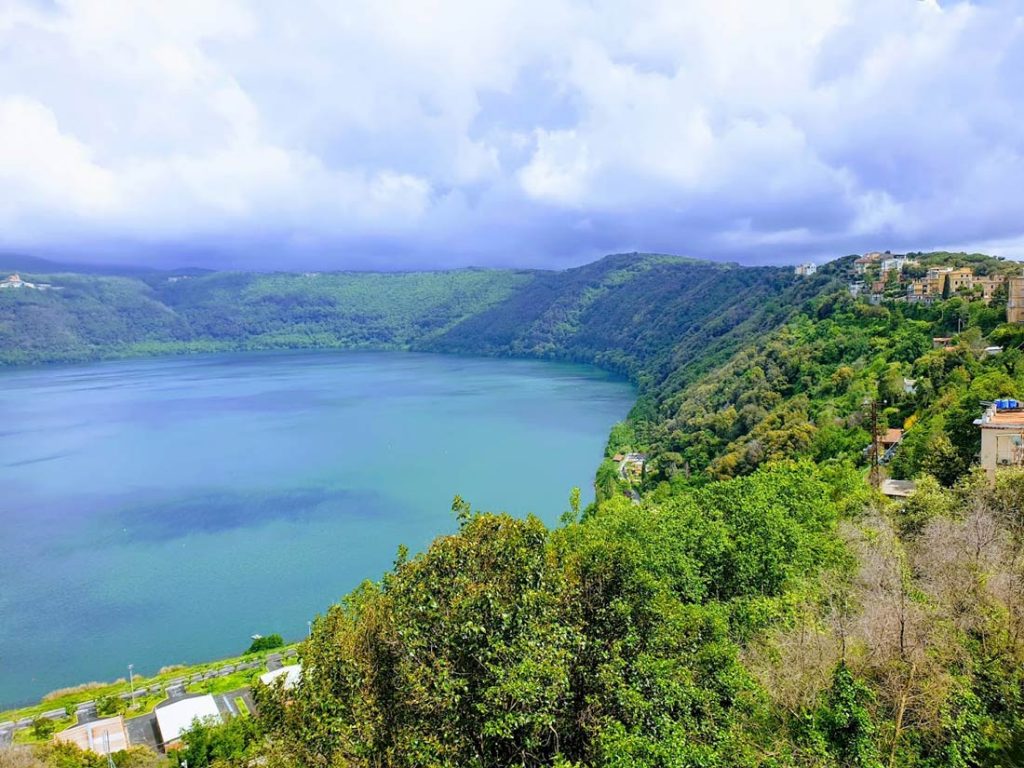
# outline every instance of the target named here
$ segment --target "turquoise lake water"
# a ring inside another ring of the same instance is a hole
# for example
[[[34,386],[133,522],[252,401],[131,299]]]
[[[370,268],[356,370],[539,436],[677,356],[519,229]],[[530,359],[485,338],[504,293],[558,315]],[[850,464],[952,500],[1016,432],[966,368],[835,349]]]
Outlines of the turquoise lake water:
[[[30,702],[56,687],[126,676],[129,662],[146,675],[167,664],[208,660],[244,651],[252,634],[278,632],[292,640],[304,636],[309,620],[366,578],[378,578],[393,561],[399,543],[420,551],[435,536],[455,529],[450,502],[457,492],[478,508],[524,515],[531,512],[553,525],[565,508],[571,486],[579,485],[587,502],[610,426],[625,416],[633,400],[632,387],[587,367],[524,361],[474,359],[399,353],[250,353],[138,360],[0,372],[0,708]]]

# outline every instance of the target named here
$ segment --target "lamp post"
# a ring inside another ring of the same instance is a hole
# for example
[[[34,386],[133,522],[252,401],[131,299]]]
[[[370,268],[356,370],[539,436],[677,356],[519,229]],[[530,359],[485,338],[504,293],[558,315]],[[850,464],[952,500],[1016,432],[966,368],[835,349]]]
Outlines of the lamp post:
[[[134,709],[134,694],[133,671],[133,664],[129,664],[128,667],[130,683],[130,708]]]
[[[311,631],[312,624],[311,620],[308,620],[307,623],[308,630],[307,637],[311,639]]]

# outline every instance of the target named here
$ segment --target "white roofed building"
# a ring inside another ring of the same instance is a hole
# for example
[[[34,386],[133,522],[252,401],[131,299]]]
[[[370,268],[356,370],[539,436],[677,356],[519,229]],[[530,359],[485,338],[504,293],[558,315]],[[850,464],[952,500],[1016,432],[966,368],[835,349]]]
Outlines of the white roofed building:
[[[155,713],[161,741],[164,747],[172,746],[179,741],[183,733],[189,730],[197,720],[201,722],[211,721],[217,723],[221,722],[221,716],[213,696],[208,694],[180,699],[157,707]]]
[[[300,664],[282,666],[281,668],[265,673],[260,676],[260,680],[264,685],[273,686],[278,678],[284,678],[283,686],[284,690],[291,690],[301,681],[302,675],[302,668]]]

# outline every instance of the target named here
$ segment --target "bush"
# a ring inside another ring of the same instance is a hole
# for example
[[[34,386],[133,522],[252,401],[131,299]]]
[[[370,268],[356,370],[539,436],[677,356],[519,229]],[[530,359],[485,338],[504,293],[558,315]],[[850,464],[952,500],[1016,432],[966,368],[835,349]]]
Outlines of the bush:
[[[252,653],[264,651],[282,647],[284,646],[284,640],[280,634],[275,633],[270,635],[254,639],[247,652]]]
[[[40,717],[33,721],[32,726],[32,732],[34,737],[39,740],[48,740],[55,732],[57,727],[55,722],[48,718],[44,718]]]

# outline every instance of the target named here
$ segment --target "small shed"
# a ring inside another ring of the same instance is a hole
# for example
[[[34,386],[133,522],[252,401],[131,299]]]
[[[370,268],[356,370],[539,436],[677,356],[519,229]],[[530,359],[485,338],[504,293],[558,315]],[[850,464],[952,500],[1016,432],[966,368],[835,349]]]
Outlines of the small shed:
[[[903,436],[903,430],[894,428],[888,428],[880,437],[880,441],[883,448],[888,449],[900,443]]]
[[[892,498],[904,498],[908,497],[914,493],[916,489],[916,485],[913,481],[905,480],[896,480],[887,478],[882,481],[880,490],[886,496]]]

